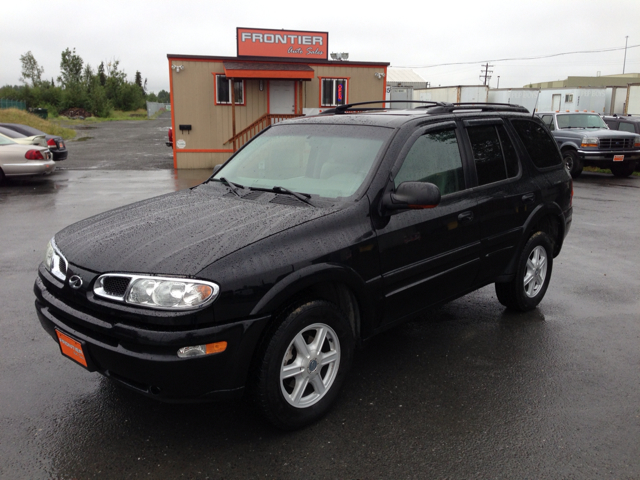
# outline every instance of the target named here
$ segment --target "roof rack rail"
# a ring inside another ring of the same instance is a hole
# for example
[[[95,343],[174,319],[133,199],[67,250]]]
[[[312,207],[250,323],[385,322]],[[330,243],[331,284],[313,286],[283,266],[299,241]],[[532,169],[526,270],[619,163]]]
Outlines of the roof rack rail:
[[[353,113],[367,111],[374,111],[387,110],[386,106],[378,107],[353,108],[364,105],[395,103],[417,103],[423,104],[414,108],[416,109],[421,108],[428,109],[428,113],[450,113],[457,110],[501,111],[508,111],[526,113],[531,113],[524,107],[519,105],[500,103],[474,102],[463,102],[459,103],[439,102],[416,100],[388,100],[384,101],[371,101],[340,105],[334,108],[323,111],[322,114],[344,114],[351,110]]]
[[[322,112],[324,114],[343,114],[350,110],[367,111],[386,110],[387,108],[383,106],[372,108],[371,107],[354,109],[355,106],[366,105],[396,103],[412,103],[431,104],[428,106],[445,106],[450,104],[442,102],[437,102],[417,100],[380,100],[378,101],[371,101],[348,104],[336,106],[335,108],[329,109]]]
[[[458,103],[449,103],[445,105],[434,107],[424,106],[426,107],[415,107],[418,108],[425,108],[429,109],[429,113],[450,113],[459,110],[474,110],[486,112],[487,111],[506,111],[526,113],[531,113],[524,107],[519,105],[500,103],[478,102],[460,102]]]

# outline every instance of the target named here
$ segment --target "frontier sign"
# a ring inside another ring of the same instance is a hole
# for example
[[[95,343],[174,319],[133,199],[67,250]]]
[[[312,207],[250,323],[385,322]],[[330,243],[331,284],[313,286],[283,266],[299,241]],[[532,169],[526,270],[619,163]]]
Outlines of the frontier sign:
[[[328,60],[328,32],[293,31],[243,28],[237,27],[237,57],[244,56],[261,57],[298,58],[310,60],[315,59]]]

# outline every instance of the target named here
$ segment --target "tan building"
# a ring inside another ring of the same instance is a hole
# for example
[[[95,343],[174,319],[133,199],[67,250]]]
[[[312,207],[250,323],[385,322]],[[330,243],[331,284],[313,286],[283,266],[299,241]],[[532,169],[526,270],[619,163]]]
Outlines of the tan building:
[[[626,86],[631,83],[637,83],[640,78],[640,73],[629,73],[627,74],[620,74],[590,77],[576,76],[570,76],[563,80],[537,83],[525,85],[525,88],[556,88],[579,87],[603,87]]]
[[[179,169],[210,168],[227,160],[230,155],[266,126],[296,116],[316,114],[341,104],[385,99],[387,62],[354,62],[328,59],[328,34],[323,32],[308,32],[238,28],[238,57],[180,55],[168,54],[170,80],[174,167]]]

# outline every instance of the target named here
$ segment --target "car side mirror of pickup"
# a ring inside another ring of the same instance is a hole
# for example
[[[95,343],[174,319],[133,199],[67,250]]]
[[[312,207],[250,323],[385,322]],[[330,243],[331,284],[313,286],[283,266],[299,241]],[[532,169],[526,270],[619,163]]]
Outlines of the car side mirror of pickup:
[[[434,208],[439,204],[441,197],[440,191],[438,187],[432,183],[418,182],[402,182],[395,190],[390,192],[383,196],[382,201],[383,210],[388,211],[408,209],[425,209]]]

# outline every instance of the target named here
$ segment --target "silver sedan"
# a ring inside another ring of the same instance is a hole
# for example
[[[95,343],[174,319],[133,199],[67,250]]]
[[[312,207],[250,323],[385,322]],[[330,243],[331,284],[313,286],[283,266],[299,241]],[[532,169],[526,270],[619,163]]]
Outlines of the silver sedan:
[[[48,148],[35,145],[21,145],[8,138],[0,136],[0,184],[4,181],[5,177],[16,177],[20,176],[49,174],[56,170],[56,165]]]

